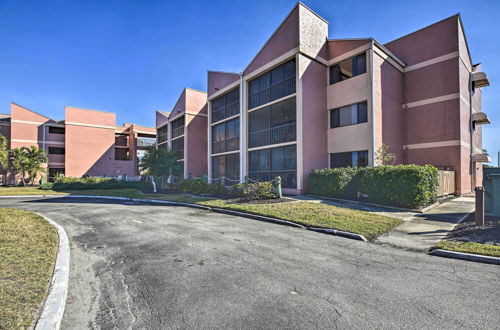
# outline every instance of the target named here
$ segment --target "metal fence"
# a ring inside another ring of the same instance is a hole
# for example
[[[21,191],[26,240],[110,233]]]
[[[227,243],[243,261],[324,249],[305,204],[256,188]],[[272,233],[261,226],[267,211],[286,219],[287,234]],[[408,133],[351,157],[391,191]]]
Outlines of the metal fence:
[[[438,171],[439,175],[438,197],[449,195],[455,193],[455,171],[448,171],[440,170]]]

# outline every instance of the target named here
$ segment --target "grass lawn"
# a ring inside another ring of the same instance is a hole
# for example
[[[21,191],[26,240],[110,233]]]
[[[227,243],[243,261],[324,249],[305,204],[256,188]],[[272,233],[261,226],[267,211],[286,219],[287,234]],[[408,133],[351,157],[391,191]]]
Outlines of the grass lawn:
[[[33,213],[27,211],[4,208],[0,208],[0,329],[23,329],[30,328],[37,316],[38,311],[46,296],[53,270],[58,244],[58,235],[56,229],[41,217]]]
[[[496,245],[482,244],[474,242],[445,241],[437,243],[435,247],[439,249],[468,253],[475,254],[485,255],[489,256],[500,257],[500,246]]]
[[[36,187],[0,187],[0,196],[5,196],[26,195],[63,195],[65,194],[60,192],[49,190],[43,190],[39,189]]]
[[[240,203],[238,199],[223,200],[210,197],[204,197],[192,196],[184,194],[146,194],[142,193],[136,189],[116,189],[112,190],[84,190],[66,191],[67,194],[88,195],[115,196],[131,198],[146,198],[191,203],[212,207],[222,208],[252,213],[294,222],[309,226],[321,227],[335,229],[360,234],[364,236],[368,239],[372,239],[386,232],[390,229],[400,224],[402,220],[395,218],[379,215],[367,212],[318,203],[292,200],[280,203],[273,202],[265,203]],[[40,194],[46,190],[38,190]],[[0,196],[2,190],[0,187]]]

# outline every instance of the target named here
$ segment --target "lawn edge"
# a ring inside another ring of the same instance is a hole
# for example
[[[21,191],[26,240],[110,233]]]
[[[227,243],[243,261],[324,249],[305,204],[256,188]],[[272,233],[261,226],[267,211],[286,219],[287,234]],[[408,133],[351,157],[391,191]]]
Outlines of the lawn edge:
[[[106,199],[115,200],[122,200],[138,202],[172,205],[173,206],[182,206],[205,210],[213,212],[243,217],[255,220],[282,225],[304,229],[320,233],[337,236],[366,242],[370,242],[366,237],[360,234],[338,230],[331,228],[324,228],[304,225],[293,221],[264,216],[251,213],[223,208],[213,207],[189,203],[171,201],[140,198],[134,198],[110,196],[88,195],[50,195],[45,197],[72,198]],[[5,196],[8,197],[15,197],[19,198],[30,197],[36,197],[34,196],[25,196],[19,195],[17,196]]]
[[[442,249],[436,249],[429,252],[430,255],[448,258],[458,259],[463,260],[482,263],[493,264],[500,265],[500,257],[496,257],[476,254],[461,252]]]
[[[53,226],[57,231],[59,239],[58,249],[54,268],[49,288],[49,292],[41,308],[41,312],[35,326],[35,330],[52,329],[58,330],[60,328],[65,308],[68,290],[69,280],[70,254],[69,240],[66,232],[63,227],[51,219],[43,215],[36,212],[32,212],[43,218]]]

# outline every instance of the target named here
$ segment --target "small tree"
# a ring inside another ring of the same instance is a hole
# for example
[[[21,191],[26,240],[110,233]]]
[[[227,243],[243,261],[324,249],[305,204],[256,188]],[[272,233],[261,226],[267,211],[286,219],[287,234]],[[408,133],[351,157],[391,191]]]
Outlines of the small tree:
[[[46,163],[48,160],[46,155],[44,151],[35,146],[29,147],[24,147],[12,149],[10,152],[10,162],[16,173],[21,175],[21,183],[24,187],[28,183],[34,184],[36,178],[40,173],[46,170],[42,167],[42,163]]]
[[[385,144],[382,144],[376,153],[376,160],[378,164],[383,165],[391,165],[393,164],[396,157],[396,155],[392,153],[389,152],[389,146]]]
[[[46,169],[42,165],[43,163],[47,163],[48,159],[44,151],[35,146],[29,147],[23,147],[25,153],[28,160],[28,167],[27,172],[29,181],[33,186],[35,183],[35,181],[38,175],[42,173],[45,173]]]
[[[179,171],[181,165],[177,161],[178,157],[176,153],[167,148],[164,147],[157,149],[154,147],[149,147],[146,151],[142,160],[140,164],[140,169],[145,175],[152,176],[156,183],[160,184],[160,187],[164,188],[167,181],[170,176]]]
[[[6,169],[8,167],[9,155],[8,149],[7,146],[7,139],[1,133],[0,136],[0,168]]]

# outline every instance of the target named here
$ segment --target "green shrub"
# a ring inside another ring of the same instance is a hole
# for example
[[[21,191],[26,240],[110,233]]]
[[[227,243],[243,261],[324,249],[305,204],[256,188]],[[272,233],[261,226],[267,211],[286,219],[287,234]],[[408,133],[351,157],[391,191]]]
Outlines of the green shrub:
[[[102,177],[93,177],[89,176],[87,177],[78,178],[74,177],[55,177],[50,189],[59,190],[82,190],[105,189],[125,189],[129,188],[144,189],[151,187],[151,183],[144,181],[132,181],[116,180],[112,178]],[[48,183],[45,187],[49,187]]]
[[[249,200],[263,200],[276,198],[276,196],[273,184],[270,182],[257,182],[255,183],[245,184],[243,190],[243,196]]]
[[[430,165],[421,166],[415,165],[399,165],[395,166],[385,166],[357,168],[348,167],[344,168],[313,170],[309,177],[309,193],[315,195],[329,197],[352,199],[358,199],[362,196],[372,202],[387,205],[413,208],[425,206],[437,201],[438,177],[438,172],[436,168]]]
[[[52,190],[53,188],[53,183],[45,182],[47,183],[43,183],[39,185],[39,188],[43,190]]]
[[[246,184],[244,183],[239,183],[233,185],[230,190],[226,191],[232,196],[237,197],[244,197],[244,191]]]
[[[181,179],[179,182],[179,188],[182,192],[186,193],[199,194],[205,194],[210,192],[210,188],[208,183],[201,179]]]

